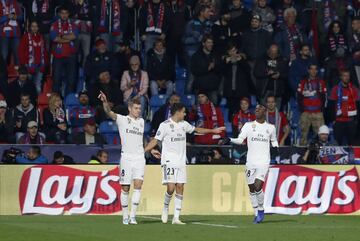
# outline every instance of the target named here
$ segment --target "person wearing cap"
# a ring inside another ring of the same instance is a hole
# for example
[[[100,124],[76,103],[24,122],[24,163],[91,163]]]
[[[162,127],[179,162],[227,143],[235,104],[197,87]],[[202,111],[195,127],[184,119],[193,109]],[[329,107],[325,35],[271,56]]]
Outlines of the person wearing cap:
[[[79,92],[78,95],[79,105],[77,105],[73,107],[69,110],[69,116],[70,124],[72,128],[72,132],[77,132],[81,131],[85,121],[90,118],[95,118],[95,109],[94,107],[90,105],[89,98],[89,94],[86,90]]]
[[[104,39],[99,38],[95,42],[95,50],[88,55],[85,63],[84,74],[85,72],[86,83],[88,87],[92,84],[96,83],[96,82],[101,71],[105,71],[105,70],[112,74],[114,70],[113,68],[113,64],[114,60],[113,55],[108,49],[108,48]]]
[[[65,154],[61,151],[55,151],[53,155],[53,159],[52,164],[66,165],[67,164],[75,164],[75,163],[72,157],[71,157],[67,155],[63,155]]]
[[[35,121],[29,121],[27,125],[27,132],[19,138],[18,142],[16,143],[21,144],[45,144],[45,140],[44,136],[39,133],[38,128],[38,123]]]
[[[200,91],[197,96],[198,98],[198,103],[195,107],[194,105],[192,110],[189,114],[189,121],[193,121],[196,122],[196,127],[202,128],[206,128],[211,129],[223,126],[225,125],[223,115],[219,107],[216,107],[213,102],[210,101],[206,92]],[[220,132],[222,133],[216,134],[211,133],[207,134],[195,135],[194,142],[197,144],[210,145],[214,145],[218,143],[221,138],[225,137],[225,131]]]
[[[244,124],[248,122],[253,121],[256,119],[255,114],[250,111],[249,109],[250,105],[250,101],[249,98],[245,97],[242,97],[240,101],[240,109],[238,112],[233,115],[234,116],[232,120],[233,128],[233,135],[234,137],[238,136]]]
[[[253,9],[253,15],[258,15],[261,17],[262,21],[261,25],[263,29],[269,32],[269,33],[273,33],[274,29],[273,29],[272,25],[276,19],[273,9],[268,6],[267,5],[267,1],[265,0],[256,0],[256,5]]]
[[[150,81],[150,89],[151,95],[155,95],[164,94],[169,96],[173,93],[174,89],[175,69],[175,65],[172,61],[168,54],[165,46],[165,42],[159,38],[154,43],[154,47],[147,52],[147,65],[146,69],[148,73]]]
[[[7,104],[5,100],[0,100],[0,143],[13,143],[15,142],[14,133],[14,122],[11,114],[7,109]]]
[[[308,68],[308,78],[303,79],[299,84],[297,92],[298,104],[298,108],[301,113],[299,123],[300,128],[301,132],[300,142],[300,146],[306,146],[308,139],[307,139],[310,127],[312,127],[314,133],[317,133],[320,126],[324,125],[324,118],[323,111],[325,107],[326,96],[327,92],[326,85],[324,81],[318,77],[318,69],[316,64],[311,64]]]
[[[305,163],[310,164],[320,164],[319,161],[319,151],[321,147],[328,146],[337,146],[337,142],[334,140],[330,140],[329,137],[330,131],[327,125],[321,125],[319,129],[317,135],[310,143],[307,149],[302,158]]]
[[[102,145],[107,144],[104,138],[101,134],[96,132],[97,131],[96,122],[92,119],[88,119],[85,123],[83,128],[84,132],[76,133],[72,135],[71,142],[78,145],[80,144],[84,144],[88,145],[93,144]]]
[[[15,123],[15,133],[19,132],[19,133],[17,137],[18,140],[19,135],[27,131],[27,126],[28,122],[33,121],[37,122],[39,119],[39,114],[35,106],[31,103],[30,99],[30,95],[26,93],[22,93],[21,95],[20,93],[20,104],[16,106],[17,107],[13,109],[13,116]]]
[[[49,98],[49,106],[43,110],[43,121],[44,119],[43,130],[46,135],[46,140],[53,143],[58,144],[65,144],[67,139],[67,125],[66,120],[67,120],[61,96],[57,92],[52,92]]]
[[[20,66],[18,70],[18,78],[8,84],[7,89],[6,99],[8,104],[8,107],[13,108],[17,106],[20,102],[20,98],[19,98],[22,93],[26,93],[30,95],[30,97],[31,103],[36,104],[37,98],[37,91],[35,86],[33,82],[29,78],[28,71],[26,67],[24,66]]]
[[[241,53],[235,43],[230,42],[227,46],[226,54],[222,58],[224,65],[223,73],[224,79],[223,95],[227,100],[227,105],[229,109],[229,121],[233,116],[239,109],[239,100],[250,95],[254,90],[254,86],[250,78],[250,68],[243,53]]]
[[[46,157],[41,154],[41,148],[38,146],[31,146],[29,150],[26,154],[21,154],[17,155],[15,159],[17,164],[48,164],[49,162]]]
[[[141,104],[141,116],[144,118],[147,113],[146,113],[148,101],[148,96],[147,94],[149,86],[149,81],[148,72],[141,70],[141,64],[139,56],[132,56],[130,60],[130,69],[124,72],[123,76],[122,76],[120,88],[123,93],[124,103],[128,103],[132,98],[136,97],[140,98]]]

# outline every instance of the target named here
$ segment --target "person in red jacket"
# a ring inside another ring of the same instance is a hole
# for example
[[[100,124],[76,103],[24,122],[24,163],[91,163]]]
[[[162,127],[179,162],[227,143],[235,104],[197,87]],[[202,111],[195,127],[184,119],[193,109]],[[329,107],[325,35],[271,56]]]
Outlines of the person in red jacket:
[[[34,83],[36,87],[37,93],[40,94],[41,90],[42,82],[48,57],[48,53],[47,53],[45,41],[43,37],[39,32],[39,27],[37,21],[32,21],[30,25],[30,31],[22,36],[19,47],[19,57],[20,65],[25,66],[27,69],[31,79]]]
[[[198,97],[198,105],[193,107],[193,109],[189,115],[189,121],[196,121],[196,127],[207,128],[211,129],[220,127],[224,125],[224,120],[223,115],[220,108],[216,107],[209,99],[206,93],[202,92],[199,92]],[[195,135],[194,142],[198,144],[208,145],[217,144],[221,138],[225,137],[225,130],[219,134],[207,134]]]
[[[342,71],[340,76],[341,80],[338,85],[334,86],[331,92],[329,99],[329,108],[334,111],[333,117],[335,117],[334,128],[334,133],[336,141],[340,145],[353,145],[355,140],[356,134],[358,112],[357,111],[359,103],[359,90],[355,87],[354,87],[350,81],[350,72],[346,70]]]
[[[240,100],[240,108],[239,112],[234,115],[232,123],[233,127],[233,136],[236,137],[237,137],[240,132],[241,129],[246,122],[248,122],[252,121],[256,119],[255,114],[250,112],[249,108],[250,104],[250,100],[247,98],[245,97]]]

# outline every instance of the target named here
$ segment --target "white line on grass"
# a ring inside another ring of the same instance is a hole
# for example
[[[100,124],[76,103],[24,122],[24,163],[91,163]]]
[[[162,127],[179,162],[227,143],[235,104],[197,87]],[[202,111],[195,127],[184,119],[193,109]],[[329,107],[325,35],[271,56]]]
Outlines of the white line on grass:
[[[192,224],[196,225],[211,226],[216,227],[233,228],[238,228],[238,226],[227,225],[219,224],[204,223],[200,222],[189,222]],[[140,216],[141,218],[155,220],[161,220],[161,218],[150,216]]]

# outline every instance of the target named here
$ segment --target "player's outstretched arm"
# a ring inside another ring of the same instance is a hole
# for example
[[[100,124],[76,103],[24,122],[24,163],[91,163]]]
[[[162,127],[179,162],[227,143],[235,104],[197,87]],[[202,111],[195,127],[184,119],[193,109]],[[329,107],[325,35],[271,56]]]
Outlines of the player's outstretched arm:
[[[221,127],[213,129],[209,129],[197,127],[195,128],[195,132],[196,132],[200,134],[219,134],[224,131],[227,129],[225,127]]]
[[[117,115],[112,111],[108,103],[106,95],[101,91],[100,92],[98,97],[103,103],[103,107],[104,111],[111,119],[115,121],[117,119]]]
[[[154,138],[155,139],[153,139],[148,143],[144,149],[144,151],[145,153],[149,151],[151,151],[151,154],[155,157],[159,159],[161,158],[161,153],[157,150],[153,149],[157,146],[158,142],[158,140]]]

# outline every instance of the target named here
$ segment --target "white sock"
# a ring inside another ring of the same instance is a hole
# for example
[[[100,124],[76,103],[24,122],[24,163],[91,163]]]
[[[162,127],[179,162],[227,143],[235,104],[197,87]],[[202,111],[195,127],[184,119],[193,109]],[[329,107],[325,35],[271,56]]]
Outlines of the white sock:
[[[165,209],[169,209],[169,205],[172,198],[172,195],[168,194],[169,193],[165,192],[164,203],[164,207]]]
[[[122,209],[123,218],[127,218],[128,216],[128,199],[129,193],[122,190],[121,193],[120,198]]]
[[[130,213],[130,217],[133,218],[137,215],[136,214],[137,208],[139,204],[141,195],[141,190],[139,189],[135,189],[133,190],[132,199],[132,204]]]
[[[179,219],[180,214],[182,206],[183,195],[175,194],[174,207],[175,208],[174,211],[174,219]]]
[[[250,191],[250,198],[251,204],[254,210],[255,216],[257,216],[258,206],[258,202],[257,198],[256,193],[251,193]]]
[[[259,190],[261,191],[255,193],[256,195],[256,197],[258,205],[258,210],[264,210],[263,203],[264,205],[264,194],[262,190]]]

